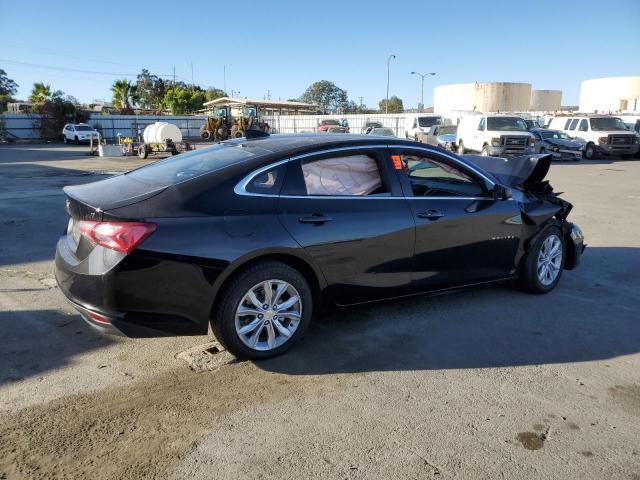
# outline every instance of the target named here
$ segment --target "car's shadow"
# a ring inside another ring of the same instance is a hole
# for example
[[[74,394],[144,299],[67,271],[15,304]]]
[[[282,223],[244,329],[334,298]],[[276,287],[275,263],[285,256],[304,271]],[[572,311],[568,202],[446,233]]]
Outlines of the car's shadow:
[[[340,311],[325,315],[314,324],[304,339],[284,356],[256,363],[261,369],[296,375],[330,374],[375,371],[403,371],[432,369],[491,368],[601,360],[640,352],[640,323],[638,313],[640,302],[640,286],[635,274],[640,268],[640,248],[588,248],[583,265],[578,269],[564,274],[559,287],[548,295],[531,295],[506,286],[487,287],[436,297],[418,297]]]

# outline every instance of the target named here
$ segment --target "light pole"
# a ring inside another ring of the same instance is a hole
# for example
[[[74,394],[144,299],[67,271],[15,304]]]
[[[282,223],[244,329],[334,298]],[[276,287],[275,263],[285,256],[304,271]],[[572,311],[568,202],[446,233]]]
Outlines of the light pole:
[[[412,71],[411,74],[417,75],[421,77],[421,100],[422,110],[424,110],[424,81],[425,77],[430,75],[433,76],[437,74],[435,72],[431,72],[423,74],[422,74],[418,72]]]
[[[390,54],[387,60],[387,81],[386,94],[385,113],[388,113],[389,90],[390,67],[390,62],[391,60],[396,58],[395,54]]]

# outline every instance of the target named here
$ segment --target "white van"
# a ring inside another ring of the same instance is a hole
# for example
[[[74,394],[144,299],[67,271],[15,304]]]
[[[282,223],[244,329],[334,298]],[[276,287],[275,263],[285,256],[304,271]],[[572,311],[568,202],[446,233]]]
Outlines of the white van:
[[[521,117],[512,115],[484,114],[481,115],[470,115],[461,117],[458,126],[456,136],[456,142],[458,153],[463,154],[468,151],[479,152],[485,156],[497,156],[501,157],[533,154],[535,138],[528,131],[527,126]]]
[[[585,159],[594,159],[601,155],[621,155],[625,157],[631,157],[639,151],[639,136],[628,128],[621,118],[611,116],[596,115],[592,116],[579,116],[557,117],[553,118],[549,128],[563,131],[569,135],[585,142],[583,154]]]
[[[408,139],[412,139],[418,141],[418,133],[427,133],[432,125],[450,125],[451,121],[438,114],[407,113],[404,120],[405,132],[405,137]]]

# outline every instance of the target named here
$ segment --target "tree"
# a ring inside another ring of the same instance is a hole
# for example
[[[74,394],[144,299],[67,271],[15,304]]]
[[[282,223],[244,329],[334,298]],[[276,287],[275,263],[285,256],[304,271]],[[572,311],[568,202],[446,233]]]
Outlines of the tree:
[[[50,85],[43,82],[36,82],[33,86],[31,94],[29,98],[30,103],[38,104],[42,103],[46,101],[50,101],[59,98],[61,98],[65,93],[59,90],[55,91],[52,91]]]
[[[143,69],[141,73],[137,76],[137,80],[135,86],[136,95],[138,100],[138,104],[144,108],[158,110],[162,110],[164,106],[163,103],[167,90],[168,86],[166,81],[159,77],[150,73],[147,69]]]
[[[115,107],[120,109],[122,113],[132,111],[132,105],[136,102],[137,98],[135,85],[128,80],[116,80],[110,89],[113,93],[113,102]]]
[[[300,97],[300,101],[318,105],[324,113],[332,112],[344,112],[348,104],[347,93],[346,91],[338,87],[333,83],[327,80],[323,80],[314,83],[308,87],[304,94]]]
[[[219,98],[228,96],[226,92],[220,89],[213,87],[209,87],[206,91],[205,93],[206,101],[211,101]]]
[[[60,139],[60,134],[65,124],[70,122],[77,123],[84,123],[89,119],[90,113],[84,110],[80,110],[68,99],[73,97],[65,97],[58,95],[49,100],[36,103],[33,108],[34,112],[41,114],[38,118],[34,120],[34,126],[40,130],[41,137],[46,140],[53,140]]]
[[[2,69],[0,69],[0,96],[7,96],[11,97],[17,93],[17,89],[19,86],[15,81],[7,77],[6,72]]]
[[[388,108],[387,110],[386,105],[386,99],[382,99],[379,103],[380,112],[384,113],[388,112],[389,113],[401,113],[404,111],[403,102],[401,99],[396,96],[389,97]]]
[[[206,100],[206,93],[200,87],[186,88],[179,86],[174,89],[169,90],[165,95],[164,99],[164,103],[173,115],[178,115],[190,113],[196,110],[203,108],[203,104]]]

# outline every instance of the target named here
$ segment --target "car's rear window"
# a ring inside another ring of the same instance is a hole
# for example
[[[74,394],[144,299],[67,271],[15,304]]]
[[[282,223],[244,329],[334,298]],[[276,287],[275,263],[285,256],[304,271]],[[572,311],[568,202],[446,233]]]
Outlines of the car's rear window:
[[[76,131],[93,131],[93,128],[89,126],[83,125],[76,125],[75,128]]]
[[[153,186],[168,186],[215,171],[260,155],[271,153],[270,151],[260,147],[250,146],[245,143],[230,142],[217,144],[207,148],[184,153],[140,168],[127,173],[129,177]]]

